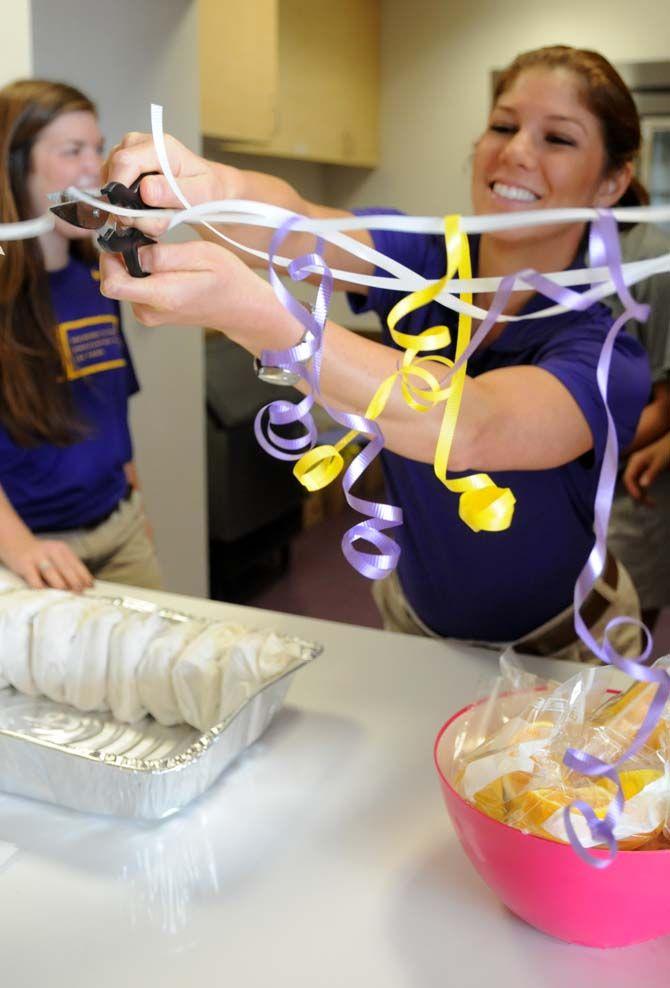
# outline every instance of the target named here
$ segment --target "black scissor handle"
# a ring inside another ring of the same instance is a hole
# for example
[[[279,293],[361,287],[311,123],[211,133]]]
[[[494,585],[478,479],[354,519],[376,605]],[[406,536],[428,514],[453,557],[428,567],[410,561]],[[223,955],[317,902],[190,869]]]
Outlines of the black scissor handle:
[[[155,240],[147,236],[134,226],[121,231],[110,229],[104,234],[98,238],[98,243],[101,249],[113,253],[121,253],[130,275],[134,277],[147,277],[150,273],[143,270],[140,263],[138,251],[141,246],[155,244]]]
[[[114,253],[121,253],[129,273],[134,277],[147,277],[150,273],[144,271],[141,266],[138,254],[139,247],[156,243],[154,239],[150,238],[134,227],[129,227],[121,230],[109,230],[98,238],[98,244],[104,250]],[[101,189],[101,194],[106,196],[112,205],[133,209],[153,209],[144,202],[139,191],[140,183],[146,175],[160,174],[156,172],[142,173],[128,188],[121,182],[110,182]]]
[[[143,200],[138,189],[143,178],[150,175],[159,174],[158,172],[142,173],[129,187],[119,182],[108,182],[100,191],[102,195],[106,196],[112,205],[133,209],[146,209],[157,208],[148,206]]]

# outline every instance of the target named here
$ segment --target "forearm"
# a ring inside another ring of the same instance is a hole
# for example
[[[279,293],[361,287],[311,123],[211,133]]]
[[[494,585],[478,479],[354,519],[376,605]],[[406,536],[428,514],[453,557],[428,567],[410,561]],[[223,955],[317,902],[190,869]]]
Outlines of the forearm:
[[[124,470],[128,484],[135,490],[140,490],[140,484],[137,469],[134,461],[130,461],[124,464]]]
[[[625,452],[630,453],[648,446],[670,430],[670,388],[667,381],[655,383],[652,401],[643,409],[633,441]]]
[[[4,562],[14,554],[19,546],[31,541],[34,537],[13,507],[0,485],[0,559]]]
[[[586,452],[592,444],[589,428],[571,397],[553,376],[537,368],[524,367],[483,375],[478,378],[465,377],[457,424],[449,456],[449,468],[454,471],[474,470],[544,469],[557,466]],[[400,351],[357,335],[333,323],[328,323],[324,341],[319,402],[331,408],[363,415],[381,383],[397,372],[401,357]],[[407,405],[397,380],[377,421],[383,431],[386,449],[420,462],[433,462],[445,412],[445,402],[441,401],[426,412],[418,412]],[[299,331],[289,329],[292,318],[285,316],[275,321],[274,348],[281,349],[295,344]],[[423,364],[440,383],[448,371],[443,364]],[[416,376],[410,382],[425,390],[428,385]],[[520,393],[528,396],[527,407],[517,399]],[[547,397],[546,408],[540,405],[539,395]]]
[[[68,589],[79,592],[92,585],[92,577],[88,570],[66,543],[56,540],[39,539],[21,519],[0,487],[0,560],[11,570],[23,578],[29,587],[36,589],[50,587],[63,590]]]
[[[278,207],[294,214],[314,219],[329,219],[351,215],[348,211],[335,209],[312,202],[304,198],[287,182],[279,178],[259,172],[234,168],[218,163],[211,163],[221,198],[255,201]],[[228,238],[253,250],[269,253],[270,243],[276,229],[259,226],[226,224],[215,227]],[[330,244],[325,244],[324,255],[327,263],[332,267],[363,273],[372,273],[372,265]],[[281,243],[279,254],[293,259],[315,250],[315,235],[308,233],[289,233]],[[225,244],[251,268],[267,269],[267,261],[239,248]],[[202,225],[194,227],[204,239],[221,244],[221,238],[213,231]],[[373,246],[368,230],[352,232],[351,237],[368,246]],[[364,293],[366,287],[356,286],[357,291]],[[337,284],[338,289],[346,289],[346,284]]]

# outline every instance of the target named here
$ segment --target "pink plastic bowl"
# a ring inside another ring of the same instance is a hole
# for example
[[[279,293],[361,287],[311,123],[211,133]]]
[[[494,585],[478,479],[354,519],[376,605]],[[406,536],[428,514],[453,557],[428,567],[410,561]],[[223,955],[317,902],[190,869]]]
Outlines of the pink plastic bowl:
[[[465,801],[450,784],[454,744],[460,726],[459,719],[472,709],[472,705],[455,714],[440,730],[435,743],[434,756],[447,809],[463,848],[476,869],[487,884],[514,913],[539,930],[566,941],[601,948],[629,945],[670,934],[670,851],[620,851],[609,868],[598,870],[581,861],[570,846],[526,834],[490,818]],[[591,851],[597,855],[607,855],[604,851]]]

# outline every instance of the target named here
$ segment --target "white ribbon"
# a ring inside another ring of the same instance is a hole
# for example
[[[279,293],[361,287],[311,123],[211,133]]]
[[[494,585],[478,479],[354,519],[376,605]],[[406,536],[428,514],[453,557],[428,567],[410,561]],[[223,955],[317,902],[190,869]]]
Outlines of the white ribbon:
[[[26,239],[37,237],[53,229],[55,222],[55,218],[52,213],[48,212],[34,219],[12,223],[0,224],[0,241],[10,241]]]
[[[361,274],[333,268],[333,276],[338,281],[406,294],[434,283],[392,258],[346,235],[345,231],[378,230],[442,235],[444,218],[379,214],[318,219],[303,217],[294,224],[293,231],[311,233],[378,268],[387,272],[387,276]],[[163,107],[152,103],[151,112],[152,133],[160,167],[183,209],[134,209],[104,204],[109,213],[128,219],[170,218],[169,230],[185,223],[204,225],[218,237],[236,249],[264,261],[268,261],[268,254],[232,239],[212,224],[262,227],[276,230],[294,213],[280,207],[247,200],[216,200],[191,206],[180,189],[170,167],[163,130]],[[462,230],[468,234],[562,223],[588,222],[598,218],[597,210],[588,208],[538,210],[462,218]],[[448,308],[482,320],[488,311],[460,300],[459,293],[495,293],[501,278],[471,278],[452,281],[436,299]],[[592,285],[584,297],[593,303],[617,292],[607,269],[589,267],[546,274],[555,284],[567,286]],[[670,271],[670,253],[622,265],[625,283],[631,286],[653,275]],[[611,213],[621,223],[660,223],[670,221],[670,206],[615,208]],[[21,223],[0,225],[0,240],[13,240],[39,235],[53,227],[53,217],[50,213],[37,219]],[[502,315],[500,321],[543,318],[566,312],[568,307],[556,304],[526,315]],[[72,198],[100,208],[100,200],[74,186],[65,190]],[[274,264],[287,268],[292,259],[275,255]],[[529,286],[519,277],[514,284],[514,291],[528,290]]]

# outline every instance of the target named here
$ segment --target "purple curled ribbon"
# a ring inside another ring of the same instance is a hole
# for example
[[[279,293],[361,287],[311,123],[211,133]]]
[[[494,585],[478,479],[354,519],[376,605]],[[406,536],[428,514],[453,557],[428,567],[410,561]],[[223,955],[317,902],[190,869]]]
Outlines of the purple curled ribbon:
[[[269,248],[269,278],[274,291],[283,306],[298,320],[305,330],[303,338],[297,345],[281,351],[262,351],[262,362],[268,365],[281,367],[309,381],[310,372],[306,363],[312,358],[318,375],[323,331],[328,306],[332,293],[332,275],[319,254],[323,243],[317,240],[317,253],[303,256],[291,262],[289,273],[294,280],[303,280],[314,265],[322,274],[313,313],[291,295],[282,283],[274,268],[273,258],[279,246],[300,217],[295,215],[286,220],[274,233]],[[313,394],[309,393],[297,404],[283,399],[274,401],[259,410],[254,423],[256,439],[264,450],[279,460],[294,460],[313,447],[318,433],[311,412],[314,401]],[[273,427],[290,425],[299,422],[303,429],[303,434],[296,438],[289,438],[277,432]]]
[[[279,300],[306,330],[302,340],[294,346],[280,351],[263,351],[262,360],[265,365],[281,367],[298,375],[311,389],[302,400],[295,404],[286,400],[277,400],[260,409],[255,419],[254,430],[259,444],[271,455],[282,460],[297,460],[316,443],[317,431],[310,411],[320,390],[319,384],[325,323],[333,288],[333,275],[323,256],[324,242],[318,237],[315,251],[304,255],[291,262],[287,271],[296,282],[316,273],[322,275],[312,312],[292,296],[282,283],[274,267],[274,256],[292,228],[302,217],[295,215],[288,218],[274,233],[269,250],[269,275],[271,284]],[[389,504],[365,500],[351,494],[351,488],[384,446],[384,436],[378,423],[364,417],[335,410],[323,403],[324,407],[334,420],[348,429],[367,435],[370,441],[354,459],[345,472],[342,484],[347,503],[360,513],[368,516],[346,532],[342,540],[342,550],[349,563],[363,576],[373,579],[384,578],[396,567],[400,551],[397,544],[384,530],[402,524],[402,509]],[[303,426],[303,434],[295,440],[280,435],[272,426],[285,426],[297,422]],[[377,548],[377,553],[361,552],[354,543],[363,539]]]
[[[618,772],[625,762],[635,755],[648,739],[659,721],[670,694],[670,676],[666,670],[650,668],[642,665],[650,655],[653,642],[649,629],[640,622],[628,617],[616,617],[606,625],[602,644],[596,641],[580,616],[580,608],[602,571],[605,563],[607,530],[616,477],[618,449],[614,424],[607,402],[607,386],[612,353],[616,336],[628,319],[647,320],[649,307],[638,303],[633,299],[625,283],[621,266],[621,254],[616,222],[609,211],[599,211],[599,219],[591,226],[590,251],[592,264],[608,266],[624,310],[608,333],[597,364],[597,382],[607,413],[607,438],[595,499],[594,523],[595,541],[591,552],[576,582],[574,596],[575,629],[580,638],[603,662],[613,665],[638,682],[657,684],[657,689],[641,726],[630,745],[614,763],[609,764],[586,752],[571,748],[566,751],[563,761],[566,766],[590,778],[608,777],[616,785],[617,791],[605,817],[599,821],[591,807],[579,800],[564,809],[564,822],[571,845],[583,860],[596,869],[611,865],[617,852],[615,828],[623,810],[624,798]],[[646,642],[641,654],[634,659],[622,657],[608,640],[609,631],[625,623],[633,623],[643,630]],[[571,808],[582,812],[594,842],[607,844],[610,853],[605,857],[594,857],[579,841],[570,818]]]

